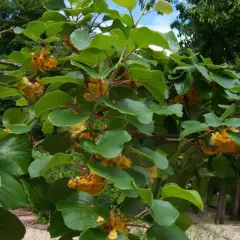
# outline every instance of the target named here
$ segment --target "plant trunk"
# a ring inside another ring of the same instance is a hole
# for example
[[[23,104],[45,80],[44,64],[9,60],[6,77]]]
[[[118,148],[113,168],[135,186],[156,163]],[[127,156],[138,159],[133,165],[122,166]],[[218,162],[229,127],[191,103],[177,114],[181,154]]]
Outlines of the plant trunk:
[[[231,215],[231,219],[233,220],[237,220],[239,219],[239,215],[240,201],[240,177],[239,179],[238,177],[237,182],[235,186],[232,198],[232,202]]]
[[[215,219],[215,224],[224,224],[225,212],[226,196],[226,188],[227,187],[223,186],[219,193],[218,205],[217,206],[217,211]]]

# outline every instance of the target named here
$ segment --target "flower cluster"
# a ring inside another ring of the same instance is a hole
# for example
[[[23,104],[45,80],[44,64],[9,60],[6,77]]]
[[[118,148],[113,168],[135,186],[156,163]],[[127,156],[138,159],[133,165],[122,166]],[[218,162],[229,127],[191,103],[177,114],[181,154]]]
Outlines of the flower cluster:
[[[240,152],[240,145],[237,144],[228,136],[227,131],[230,130],[234,132],[239,132],[239,130],[235,128],[227,129],[229,128],[223,128],[221,132],[215,131],[217,132],[212,133],[211,138],[211,146],[208,147],[205,142],[201,142],[201,147],[203,152],[208,155],[215,155],[221,153],[230,153],[228,154],[234,153],[232,154]]]
[[[100,194],[100,193],[106,185],[105,180],[105,179],[95,173],[90,173],[83,176],[78,176],[74,179],[70,180],[68,183],[68,187],[74,189],[76,189],[83,192],[86,192],[92,195],[96,196]]]
[[[132,163],[130,159],[121,154],[120,153],[117,157],[110,159],[103,158],[102,156],[98,155],[95,156],[97,160],[99,160],[103,165],[108,166],[116,166],[120,168],[130,168]]]
[[[32,70],[36,71],[40,70],[38,71],[44,72],[51,68],[55,68],[57,65],[57,59],[56,59],[52,56],[51,56],[49,51],[45,49],[41,49],[41,51],[40,52],[36,52],[32,53]]]
[[[197,93],[195,89],[194,88],[190,88],[188,92],[184,95],[179,95],[174,98],[174,103],[177,103],[182,104],[186,106],[190,106],[196,104],[200,101],[200,98]]]
[[[111,209],[109,218],[108,220],[101,228],[105,231],[109,233],[108,238],[111,239],[117,239],[118,237],[118,233],[117,231],[121,232],[126,235],[129,233],[127,228],[125,224],[124,217],[124,215],[123,214],[119,215],[115,214],[116,213],[112,210]]]
[[[85,89],[85,93],[84,96],[85,100],[91,102],[91,101],[95,101],[101,97],[104,96],[108,95],[109,91],[108,90],[108,83],[101,79],[93,78],[89,78],[88,84],[88,88]]]
[[[33,102],[37,101],[43,94],[44,92],[44,84],[40,79],[38,76],[34,81],[29,81],[29,79],[25,77],[24,77],[17,86],[20,91],[24,93],[22,94],[29,100]]]

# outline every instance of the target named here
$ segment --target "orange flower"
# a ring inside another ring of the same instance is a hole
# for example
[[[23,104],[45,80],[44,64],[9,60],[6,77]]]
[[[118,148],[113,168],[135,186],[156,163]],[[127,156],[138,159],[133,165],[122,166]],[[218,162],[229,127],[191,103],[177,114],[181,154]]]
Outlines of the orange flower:
[[[40,70],[38,71],[44,72],[46,71],[50,68],[55,68],[57,65],[57,59],[53,58],[55,57],[50,56],[50,52],[49,51],[45,49],[41,49],[41,51],[39,52],[32,53],[32,69],[35,71]]]
[[[101,156],[97,155],[96,156],[97,159],[100,160],[101,163],[106,166],[110,166],[110,165],[119,167],[120,168],[130,168],[131,166],[131,161],[130,159],[126,157],[121,154],[116,157],[111,159],[106,159]]]
[[[95,196],[99,195],[100,193],[106,185],[105,183],[105,179],[98,175],[94,173],[91,173],[84,176],[78,176],[74,179],[70,180],[68,183],[68,187],[74,189],[76,189],[83,192],[87,192]]]
[[[109,232],[109,234],[108,238],[111,239],[115,239],[119,236],[118,235],[117,231],[121,232],[126,235],[130,234],[125,224],[124,217],[124,215],[116,215],[114,211],[112,210],[111,209],[109,218],[108,220],[101,228],[107,232]]]
[[[240,152],[240,145],[236,144],[229,136],[228,137],[227,130],[230,130],[234,132],[239,132],[239,130],[235,128],[223,128],[221,132],[213,132],[211,136],[211,145],[210,147],[206,146],[206,143],[202,141],[200,142],[202,150],[205,154],[210,155],[215,155],[221,153],[236,153]]]
[[[194,88],[190,88],[188,92],[184,95],[179,95],[175,97],[173,102],[176,103],[182,104],[186,106],[190,106],[195,104],[199,102],[200,100],[200,99],[195,89]]]
[[[153,168],[147,168],[147,172],[149,173],[151,178],[154,179],[158,178],[158,169],[155,167],[151,167]]]
[[[85,89],[85,93],[84,96],[85,100],[91,102],[91,101],[95,101],[101,97],[104,96],[108,95],[109,91],[108,90],[108,83],[101,79],[91,78],[89,78],[88,88]]]
[[[34,102],[40,98],[43,95],[44,91],[44,84],[40,79],[38,76],[35,80],[31,81],[29,81],[28,78],[24,77],[17,86],[19,90],[23,92],[24,96],[29,100],[33,102]]]

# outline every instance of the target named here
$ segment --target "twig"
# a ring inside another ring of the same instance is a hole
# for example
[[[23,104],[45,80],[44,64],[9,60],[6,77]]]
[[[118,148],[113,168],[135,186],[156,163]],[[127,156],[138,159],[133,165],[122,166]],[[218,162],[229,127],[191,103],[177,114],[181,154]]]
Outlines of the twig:
[[[23,65],[12,62],[9,62],[5,60],[1,59],[0,62],[0,64],[5,65],[11,66],[14,67],[19,68]]]
[[[16,87],[12,86],[5,83],[0,82],[0,86],[4,86],[10,88],[19,89]]]
[[[138,20],[135,25],[136,27],[138,25],[141,20],[148,5],[149,1],[150,0],[146,0],[146,2],[143,9],[141,14]]]
[[[123,119],[121,117],[117,116],[97,116],[94,118],[98,119],[102,119],[100,118],[105,119]]]
[[[88,168],[86,167],[84,167],[80,165],[72,163],[67,163],[65,164],[71,165],[81,170],[81,171],[85,171],[84,172],[88,171]]]
[[[9,28],[11,29],[7,29],[0,32],[0,35],[4,33],[13,31],[14,27]]]
[[[105,55],[106,55],[109,62],[109,65],[112,66],[113,66],[113,64],[112,60],[109,55],[108,55],[106,51],[104,51]]]
[[[137,50],[137,47],[136,47],[122,60],[125,61],[130,57],[133,52]]]
[[[125,224],[126,227],[138,227],[141,228],[148,229],[150,228],[144,225],[132,224]]]

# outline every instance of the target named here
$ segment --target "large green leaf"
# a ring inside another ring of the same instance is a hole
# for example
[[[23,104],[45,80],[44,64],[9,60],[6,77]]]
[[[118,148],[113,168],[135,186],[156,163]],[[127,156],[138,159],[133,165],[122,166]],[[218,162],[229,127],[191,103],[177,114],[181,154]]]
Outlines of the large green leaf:
[[[1,207],[0,208],[0,235],[2,239],[7,240],[7,239],[12,240],[19,240],[23,239],[26,232],[25,228],[21,221],[12,213]]]
[[[50,219],[50,225],[47,229],[51,236],[51,238],[54,238],[62,236],[71,232],[71,228],[70,230],[64,223],[64,221],[61,212],[57,212],[59,211],[52,213]]]
[[[26,179],[22,179],[21,182],[22,182],[26,192],[29,200],[32,205],[36,209],[40,212],[48,212],[53,208],[53,204],[46,198],[49,186],[43,178],[39,179],[31,179],[33,180]]]
[[[224,112],[221,116],[221,119],[225,119],[232,115],[236,112],[237,107],[238,106],[234,103],[230,105]],[[240,127],[240,124],[239,125]]]
[[[41,176],[41,172],[42,168],[44,168],[48,163],[52,157],[51,155],[43,157],[42,157],[38,159],[37,159],[31,163],[28,170],[29,172],[30,177],[33,178],[37,178]]]
[[[64,0],[47,0],[44,4],[44,5],[46,9],[56,11],[61,10],[66,7]]]
[[[4,208],[9,209],[17,209],[27,204],[28,199],[23,187],[17,180],[8,174],[1,170],[0,171],[0,177],[1,181],[0,192],[0,203]]]
[[[109,130],[111,131],[107,131],[96,141],[95,145],[93,142],[84,142],[84,146],[83,147],[88,151],[92,153],[97,153],[106,158],[113,158],[117,156],[122,152],[124,144],[125,143],[131,140],[131,135],[129,135],[127,131],[123,130]]]
[[[211,127],[218,127],[222,125],[223,125],[223,120],[218,117],[212,112],[204,115],[206,123]]]
[[[87,193],[83,192],[75,192],[72,194],[67,198],[57,203],[57,209],[62,212],[63,218],[65,223],[67,227],[73,230],[83,231],[89,228],[94,228],[103,224],[103,222],[97,222],[98,217],[100,216],[104,218],[106,221],[108,218],[108,212],[109,212],[107,208],[99,204],[95,205],[94,198],[93,196]]]
[[[43,96],[35,105],[35,112],[37,116],[39,116],[48,111],[55,108],[59,107],[63,107],[67,105],[70,101],[70,96],[67,94],[61,91],[54,91]]]
[[[79,49],[77,50],[82,50],[88,47],[91,43],[91,39],[89,34],[86,30],[76,29],[71,35],[70,37],[71,41],[75,48]]]
[[[35,41],[37,41],[41,40],[41,35],[45,32],[46,28],[46,26],[44,22],[40,21],[34,21],[30,22],[27,26],[27,27],[23,32],[24,35],[31,39]]]
[[[108,235],[107,233],[100,229],[88,229],[82,233],[81,234],[79,240],[106,240]]]
[[[221,178],[223,179],[226,178],[235,178],[236,176],[236,174],[233,168],[231,163],[230,162],[226,157],[221,154],[219,154],[213,159],[212,164],[214,170],[216,175]]]
[[[202,131],[206,131],[208,128],[209,127],[208,124],[205,123],[201,123],[197,121],[191,120],[187,121],[185,121],[182,126],[184,129],[181,134],[182,139],[183,138],[191,134],[200,132]]]
[[[176,115],[177,117],[182,118],[183,114],[183,105],[181,104],[166,105],[160,105],[152,101],[148,101],[147,104],[148,107],[155,113],[159,115],[163,115],[167,116],[172,115]]]
[[[174,224],[174,225],[168,227],[158,226],[153,226],[147,230],[147,236],[149,239],[164,240],[189,240],[188,236],[186,235],[184,231],[183,231]]]
[[[122,190],[129,190],[134,189],[133,183],[133,179],[132,178],[128,173],[121,169],[114,166],[107,166],[107,167],[99,163],[95,162],[91,162],[88,166],[92,171],[97,173],[99,175],[109,180],[118,188]]]
[[[84,85],[84,79],[80,80],[75,77],[71,76],[56,76],[54,77],[47,77],[40,79],[42,80],[44,84],[59,83],[68,83],[66,82],[76,83],[82,85]]]
[[[58,12],[54,11],[46,11],[42,16],[43,20],[46,21],[52,21],[56,22],[61,21],[66,21],[66,17],[62,14]]]
[[[138,188],[137,190],[139,194],[139,195],[141,198],[142,202],[148,204],[151,208],[153,201],[153,195],[151,190],[149,189],[144,189]]]
[[[168,2],[164,0],[157,0],[157,1],[154,6],[154,9],[161,13],[166,14],[171,14],[173,12],[173,8],[171,4]]]
[[[141,28],[136,28],[130,31],[130,39],[134,42],[137,47],[143,48],[147,48],[151,45],[155,45],[161,47],[165,49],[171,50],[168,42],[162,34],[158,32],[152,30],[146,27],[139,27]]]
[[[82,123],[86,122],[88,119],[90,114],[88,112],[84,112],[76,113],[72,110],[70,109],[58,109],[51,112],[48,117],[50,122],[54,125],[63,127],[64,126],[75,126]]]
[[[166,170],[167,169],[169,165],[168,161],[166,157],[160,153],[156,151],[152,151],[152,150],[145,147],[143,147],[138,150],[136,149],[132,149],[134,152],[143,158],[154,163],[156,167],[162,170]]]
[[[28,120],[29,114],[24,108],[9,108],[4,112],[2,120],[5,127],[15,134],[21,134],[27,132],[28,132],[31,130],[31,126],[29,125],[23,124]]]
[[[32,154],[30,146],[29,138],[27,136],[21,135],[23,136],[19,136],[7,138],[0,141],[0,169],[6,173],[8,173],[11,175],[16,176],[20,176],[25,174],[29,171],[28,170],[29,165],[32,160]]]
[[[188,201],[192,203],[198,207],[199,209],[203,211],[204,205],[203,207],[203,202],[198,192],[194,190],[186,190],[181,188],[176,184],[171,183],[165,185],[162,190],[162,198],[172,198],[172,197],[176,198],[180,198]]]
[[[111,50],[112,48],[112,47],[118,39],[119,38],[115,35],[112,35],[96,34],[92,40],[91,45],[91,47],[95,47],[103,50]]]
[[[231,89],[232,88],[237,84],[238,80],[230,78],[224,75],[216,74],[218,73],[211,72],[210,74],[212,79],[216,82],[221,86],[227,89]]]
[[[130,10],[131,11],[135,8],[137,4],[137,0],[111,0],[120,6],[124,7]]]
[[[165,81],[164,76],[161,71],[157,70],[148,70],[137,68],[131,68],[129,71],[129,75],[132,80],[135,80],[141,82],[147,88],[149,92],[151,92],[155,99],[162,103],[164,102],[167,91],[167,87]]]
[[[9,97],[21,96],[21,95],[17,89],[13,88],[6,87],[4,86],[0,86],[0,99],[3,99]]]
[[[114,104],[109,101],[105,101],[106,105],[114,109],[115,109],[124,114],[132,115],[137,117],[139,122],[143,123],[144,124],[150,124],[152,121],[153,114],[150,110],[144,103],[137,101],[129,99],[124,99],[114,103]]]
[[[151,214],[157,224],[161,226],[171,226],[176,220],[179,216],[179,213],[177,209],[170,203],[166,201],[158,200],[153,200],[152,205],[152,212]]]
[[[234,132],[228,131],[227,133],[230,138],[236,143],[239,145],[240,145],[240,132]]]

